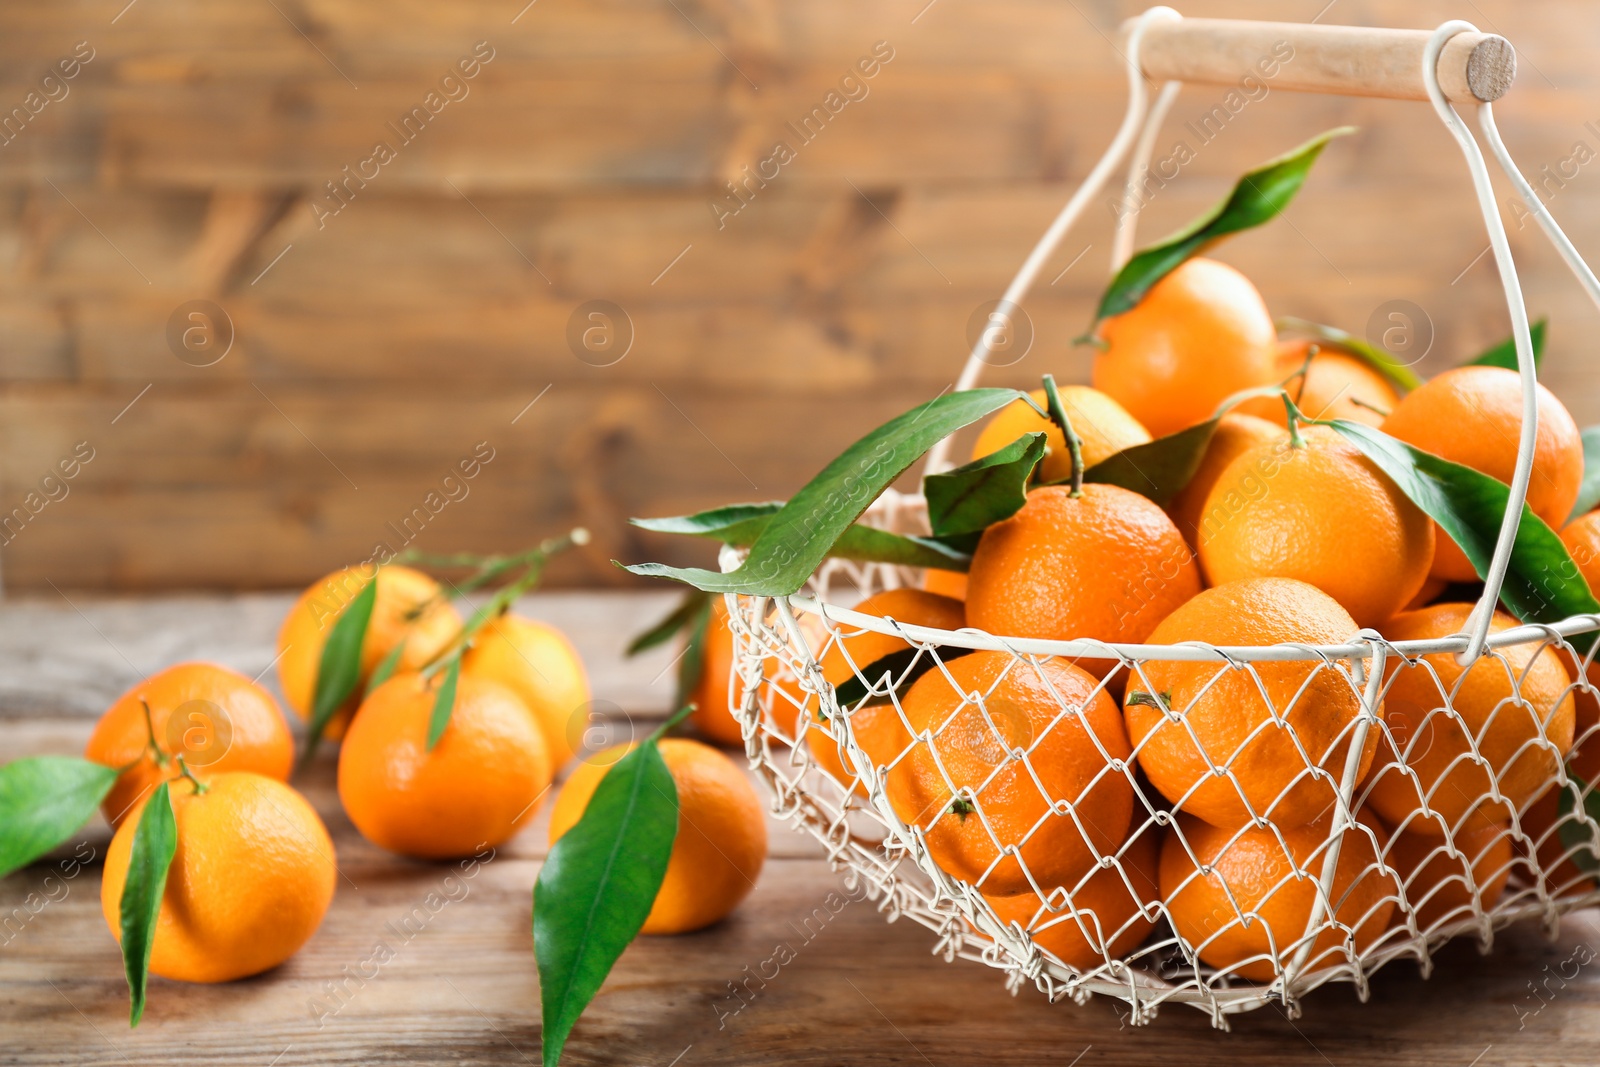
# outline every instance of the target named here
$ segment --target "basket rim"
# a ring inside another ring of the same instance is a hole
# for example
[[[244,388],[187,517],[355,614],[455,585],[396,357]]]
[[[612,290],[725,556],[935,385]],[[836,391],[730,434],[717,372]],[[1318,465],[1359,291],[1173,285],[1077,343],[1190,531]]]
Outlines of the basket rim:
[[[1292,643],[1252,646],[1219,646],[1197,641],[1170,645],[1108,642],[1084,638],[1062,640],[998,636],[974,627],[950,630],[899,622],[892,617],[866,614],[812,597],[794,594],[784,597],[748,597],[753,600],[781,601],[805,614],[833,623],[903,638],[918,644],[1007,652],[1018,655],[1116,659],[1127,661],[1213,662],[1286,662],[1320,660],[1357,660],[1371,658],[1379,646],[1388,654],[1410,657],[1433,654],[1466,652],[1470,639],[1466,632],[1440,638],[1391,641],[1372,628],[1358,630],[1347,643],[1322,645]],[[1600,614],[1575,615],[1554,623],[1523,623],[1490,633],[1485,649],[1498,649],[1535,642],[1546,642],[1600,629]],[[726,594],[733,598],[748,594]]]

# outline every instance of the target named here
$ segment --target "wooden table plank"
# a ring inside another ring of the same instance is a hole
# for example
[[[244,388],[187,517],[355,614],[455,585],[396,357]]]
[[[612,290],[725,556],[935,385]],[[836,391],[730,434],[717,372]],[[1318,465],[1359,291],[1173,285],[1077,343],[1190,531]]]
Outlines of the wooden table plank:
[[[1201,1013],[1169,1004],[1150,1027],[1132,1029],[1116,1003],[1049,1004],[1031,988],[1008,996],[999,974],[972,963],[945,964],[930,955],[932,935],[910,922],[887,924],[868,902],[851,901],[809,838],[772,823],[772,856],[753,894],[728,921],[691,936],[643,939],[630,948],[573,1034],[566,1062],[577,1064],[936,1064],[1133,1064],[1534,1064],[1590,1062],[1600,1028],[1600,916],[1568,916],[1552,943],[1533,925],[1505,930],[1488,958],[1464,942],[1441,951],[1431,981],[1403,962],[1381,971],[1364,1006],[1348,985],[1325,988],[1306,998],[1304,1018],[1291,1022],[1271,1007],[1234,1020],[1232,1034],[1215,1032]],[[0,1064],[391,1063],[497,1064],[538,1061],[538,986],[529,930],[530,891],[544,850],[544,816],[472,871],[392,857],[359,838],[336,803],[332,756],[325,754],[297,781],[330,826],[342,876],[325,924],[300,954],[270,974],[213,987],[153,980],[145,1021],[130,1033],[118,952],[100,914],[97,859],[66,880],[53,863],[80,848],[103,852],[108,830],[100,823],[52,858],[0,882]],[[250,597],[7,603],[0,607],[0,757],[79,750],[99,709],[133,674],[181,657],[210,656],[254,672],[271,662],[270,642],[285,597]],[[616,656],[621,619],[658,610],[666,596],[546,594],[529,599],[527,610],[567,626],[596,674],[596,688],[645,722],[659,718],[670,694],[650,681],[666,660],[626,664]]]

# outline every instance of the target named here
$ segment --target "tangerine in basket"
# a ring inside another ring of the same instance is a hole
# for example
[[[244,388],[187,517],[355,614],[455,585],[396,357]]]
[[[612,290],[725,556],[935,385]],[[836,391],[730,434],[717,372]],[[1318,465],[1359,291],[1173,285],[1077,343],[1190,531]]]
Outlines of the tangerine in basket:
[[[1167,511],[1191,546],[1197,545],[1208,495],[1222,473],[1235,458],[1259,444],[1287,440],[1284,428],[1259,417],[1234,411],[1221,417],[1199,465],[1187,484],[1167,503]]]
[[[923,589],[929,592],[964,601],[967,594],[967,574],[960,572],[931,568],[924,572]]]
[[[278,780],[250,772],[234,771],[203,776],[202,793],[185,779],[172,782],[169,792],[176,828],[176,846],[167,877],[151,945],[150,971],[165,978],[194,982],[223,982],[260,973],[286,961],[314,934],[332,899],[336,874],[333,843],[315,810],[298,792]],[[121,940],[120,907],[139,818],[150,798],[146,796],[132,809],[107,848],[101,892],[102,911],[113,935]]]
[[[1065,640],[1086,639],[1128,643],[1143,642],[1163,618],[1200,591],[1200,575],[1189,546],[1168,515],[1145,496],[1113,485],[1085,484],[1078,498],[1065,486],[1045,486],[1029,491],[1025,505],[1009,518],[986,528],[969,566],[966,623],[996,636]],[[1082,665],[1102,675],[1115,671],[1116,660],[1086,657]]]
[[[491,678],[512,690],[535,715],[543,733],[553,768],[559,769],[571,757],[587,725],[587,708],[592,696],[585,668],[569,638],[549,624],[508,613],[490,620],[473,636],[471,648],[462,656],[462,673]]]
[[[837,634],[819,663],[826,681],[837,688],[860,675],[880,685],[884,672],[898,679],[912,664],[898,661],[911,652],[912,646],[902,638],[837,623]],[[963,602],[917,589],[899,588],[870,596],[855,607],[857,612],[912,625],[955,631],[965,625]],[[841,707],[841,713],[849,716],[858,746],[880,767],[892,762],[912,741],[892,701],[879,696],[858,707]],[[807,730],[807,745],[820,766],[842,784],[852,784],[857,776],[841,757],[842,730],[837,733],[814,713],[812,726]],[[937,653],[920,652],[920,665],[927,665]],[[882,662],[889,656],[897,656],[897,661]],[[951,649],[949,653],[962,653],[966,650]]]
[[[1522,388],[1517,372],[1490,366],[1465,366],[1443,372],[1406,396],[1382,424],[1383,431],[1420,449],[1480,471],[1509,484],[1515,470],[1522,420]],[[1537,387],[1537,425],[1536,444],[1526,503],[1532,511],[1555,529],[1561,529],[1577,499],[1583,474],[1583,447],[1577,426],[1564,405],[1543,385]],[[1472,565],[1453,540],[1440,529],[1432,574],[1450,581],[1469,582],[1479,578]]]
[[[1529,842],[1516,841],[1516,851],[1523,856],[1532,875],[1552,897],[1582,896],[1600,888],[1595,874],[1600,868],[1600,843],[1594,842],[1588,829],[1579,822],[1575,809],[1564,816],[1562,812],[1562,794],[1572,788],[1553,783],[1519,815],[1519,827]],[[1531,857],[1528,842],[1532,844]]]
[[[1258,291],[1244,275],[1229,265],[1199,256],[1186,261],[1156,283],[1135,308],[1102,321],[1097,332],[1104,345],[1093,360],[1092,385],[1118,402],[1154,436],[1163,436],[1209,419],[1224,400],[1240,390],[1267,385],[1277,380],[1277,336],[1272,320]]]
[[[1094,388],[1080,385],[1064,385],[1057,388],[1063,409],[1080,441],[1083,465],[1086,469],[1124,449],[1152,441],[1150,433],[1114,399]],[[1028,432],[1044,432],[1047,436],[1047,451],[1037,471],[1040,480],[1046,482],[1067,481],[1072,475],[1072,461],[1062,430],[1024,401],[1017,400],[1003,408],[986,423],[974,445],[972,458],[977,459],[998,451]],[[1031,396],[1041,409],[1046,408],[1047,394],[1043,388],[1031,391]]]
[[[152,674],[121,695],[98,721],[84,751],[87,759],[111,767],[126,767],[102,803],[102,812],[115,830],[132,807],[161,783],[179,773],[175,760],[181,755],[190,767],[212,774],[233,771],[252,771],[280,781],[287,780],[293,765],[293,739],[277,702],[266,689],[236,672],[214,663],[181,663]],[[150,750],[152,736],[162,758]]]
[[[1375,626],[1406,606],[1427,580],[1434,550],[1434,523],[1369,459],[1333,429],[1313,426],[1302,430],[1303,446],[1276,441],[1259,444],[1230,462],[1207,497],[1199,533],[1199,558],[1208,581],[1218,586],[1245,578],[1276,577],[1297,579],[1315,586],[1338,601],[1362,628]]]
[[[1393,835],[1385,853],[1385,862],[1396,870],[1406,899],[1416,913],[1417,928],[1424,934],[1437,924],[1464,920],[1472,916],[1474,900],[1485,912],[1494,906],[1507,884],[1513,860],[1512,840],[1508,824],[1491,824],[1472,827],[1453,836],[1454,857],[1444,837],[1405,830]],[[1399,928],[1406,925],[1405,909],[1396,907],[1389,923]]]
[[[1256,982],[1269,982],[1291,963],[1303,943],[1318,895],[1323,864],[1331,844],[1332,808],[1316,820],[1295,828],[1221,830],[1183,813],[1162,847],[1159,881],[1174,929],[1207,965]],[[1348,935],[1354,935],[1350,950],[1359,956],[1385,932],[1398,895],[1393,874],[1379,872],[1376,858],[1387,833],[1373,815],[1357,812],[1358,824],[1343,831],[1330,895],[1304,965],[1304,974],[1344,962]]]
[[[1523,641],[1484,655],[1465,670],[1451,651],[1424,655],[1412,663],[1391,656],[1386,668],[1385,728],[1373,767],[1367,802],[1395,829],[1435,835],[1503,823],[1545,789],[1573,742],[1575,714],[1568,673],[1553,649]],[[1400,614],[1382,627],[1391,642],[1448,637],[1465,631],[1473,605],[1446,603]],[[1518,625],[1512,617],[1496,611],[1489,630],[1492,634]],[[1496,789],[1505,800],[1490,799]],[[1439,816],[1428,817],[1425,807]]]
[[[536,716],[511,689],[491,679],[462,672],[458,682],[452,714],[433,751],[427,750],[427,737],[442,674],[427,680],[419,673],[398,674],[367,695],[340,748],[337,782],[340,799],[351,821],[368,840],[390,851],[421,858],[440,859],[464,856],[505,841],[532,818],[552,779],[552,764],[542,728]]]
[[[1005,652],[976,651],[922,676],[901,700],[913,733],[930,732],[931,743],[919,740],[887,776],[886,791],[894,810],[906,824],[924,829],[929,854],[942,869],[987,894],[1004,896],[1056,885],[1070,885],[1126,839],[1134,803],[1127,738],[1115,704],[1095,677],[1061,658],[1022,659]],[[1001,855],[1009,847],[1021,856]]]
[[[1276,371],[1286,390],[1306,417],[1313,419],[1343,419],[1377,427],[1394,410],[1400,399],[1393,385],[1380,371],[1362,359],[1344,352],[1318,346],[1316,353],[1310,353],[1316,342],[1302,340],[1283,344],[1280,348]],[[1282,427],[1287,427],[1287,410],[1279,397],[1256,397],[1242,402],[1233,410],[1270,420]]]
[[[1129,677],[1123,715],[1140,765],[1154,787],[1183,811],[1220,828],[1239,828],[1264,815],[1283,830],[1307,823],[1333,803],[1363,708],[1357,685],[1342,668],[1319,660],[1252,663],[1247,669],[1215,660],[1192,662],[1151,659]],[[1204,591],[1168,616],[1149,637],[1153,645],[1200,641],[1219,646],[1324,645],[1343,643],[1357,631],[1354,621],[1335,600],[1306,583],[1282,578],[1246,579]],[[1358,778],[1372,762],[1379,730],[1374,726],[1363,741]]]
[[[1568,524],[1560,530],[1560,536],[1580,574],[1592,592],[1600,588],[1600,511],[1591,511]],[[1600,701],[1593,689],[1600,685],[1600,669],[1594,655],[1575,656],[1572,649],[1564,648],[1559,651],[1563,661],[1573,679],[1587,678],[1587,685],[1573,689],[1576,715],[1575,738],[1581,743],[1600,722]],[[1590,746],[1592,767],[1583,768],[1581,772],[1585,781],[1595,781],[1595,774],[1600,774],[1600,740]],[[1577,763],[1576,751],[1572,762]]]
[[[696,730],[710,740],[723,745],[742,746],[742,732],[730,706],[735,655],[733,634],[729,625],[727,608],[722,596],[718,595],[711,598],[710,615],[702,646],[700,675],[689,698],[696,707],[690,718]]]
[[[1002,923],[1019,923],[1037,945],[1080,972],[1092,970],[1110,960],[1120,959],[1143,942],[1155,927],[1153,908],[1161,901],[1158,873],[1159,835],[1153,827],[1139,834],[1122,849],[1116,865],[1095,869],[1079,884],[1068,885],[1066,895],[1050,887],[1042,887],[1051,898],[1048,902],[1031,890],[1011,897],[984,897]],[[1060,910],[1050,910],[1053,902]]]
[[[658,748],[677,789],[679,821],[665,876],[641,932],[648,934],[683,934],[709,925],[728,915],[754,886],[767,854],[767,830],[762,805],[746,775],[722,752],[690,739],[665,738]],[[580,762],[562,788],[553,807],[550,822],[550,841],[552,845],[578,822],[605,773],[633,746],[614,746]]]
[[[378,568],[376,596],[361,650],[359,682],[347,701],[327,723],[323,736],[330,740],[342,739],[351,716],[362,700],[367,681],[378,666],[402,640],[406,643],[396,671],[416,670],[438,655],[462,627],[460,617],[432,578],[412,568],[394,565]],[[306,589],[291,608],[280,628],[277,640],[279,684],[291,708],[302,720],[310,718],[323,647],[336,621],[370,580],[361,567],[349,567],[325,576]]]

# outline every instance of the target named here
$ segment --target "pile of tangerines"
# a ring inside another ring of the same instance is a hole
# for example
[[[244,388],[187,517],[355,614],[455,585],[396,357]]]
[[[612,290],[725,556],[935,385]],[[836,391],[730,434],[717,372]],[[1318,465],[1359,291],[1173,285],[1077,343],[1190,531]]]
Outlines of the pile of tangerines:
[[[1310,420],[1352,419],[1437,456],[1509,483],[1517,456],[1523,390],[1517,372],[1494,365],[1459,366],[1405,391],[1392,371],[1355,348],[1280,339],[1260,293],[1242,273],[1214,259],[1193,258],[1162,278],[1135,307],[1098,324],[1092,386],[1063,386],[1057,395],[1087,466],[1222,415],[1187,486],[1163,504],[1116,484],[1064,484],[1073,468],[1065,430],[1045,414],[1046,392],[1000,409],[977,436],[975,460],[1037,431],[1049,442],[1020,510],[983,531],[966,574],[928,569],[923,586],[871,595],[855,611],[947,631],[969,626],[1000,637],[1210,646],[1339,645],[1367,627],[1396,642],[1461,634],[1482,587],[1464,552],[1376,465],[1339,433]],[[1253,664],[1042,657],[948,647],[899,693],[839,703],[899,819],[922,834],[930,857],[1069,965],[1087,969],[1128,954],[1164,915],[1204,963],[1246,979],[1272,980],[1302,946],[1331,837],[1337,793],[1363,711],[1359,681],[1333,663],[1313,660]],[[1309,949],[1311,969],[1360,952],[1396,926],[1419,932],[1493,906],[1518,864],[1557,893],[1593,889],[1563,857],[1555,781],[1562,759],[1579,782],[1600,776],[1600,743],[1573,748],[1600,719],[1600,705],[1575,682],[1582,669],[1567,650],[1522,643],[1463,667],[1452,653],[1388,659],[1379,717],[1356,755],[1356,827],[1343,831],[1329,921]],[[1572,516],[1585,468],[1579,429],[1559,399],[1539,386],[1537,443],[1527,504],[1561,536],[1590,586],[1600,591],[1600,511]],[[844,734],[794,678],[769,659],[762,704],[788,737],[804,736],[814,762],[859,796],[864,786],[842,755]],[[905,640],[803,617],[830,686],[905,670]],[[737,741],[726,688],[731,645],[720,603],[714,607],[698,713],[704,731]],[[1494,632],[1517,623],[1497,611]]]
[[[551,625],[504,611],[469,633],[442,585],[418,569],[397,564],[340,570],[305,589],[281,625],[276,663],[281,689],[295,715],[309,721],[329,635],[368,583],[377,582],[352,695],[328,721],[322,736],[340,742],[336,788],[345,814],[367,840],[397,854],[431,860],[473,855],[508,841],[535,816],[556,775],[577,755],[584,757],[560,790],[549,821],[552,844],[578,822],[600,779],[630,746],[583,752],[591,702],[586,670],[567,637]],[[221,665],[190,661],[153,673],[118,698],[99,721],[85,749],[88,761],[120,770],[101,807],[115,832],[105,860],[101,905],[113,935],[123,938],[123,900],[136,833],[152,797],[169,797],[177,832],[147,961],[150,973],[187,982],[220,982],[256,974],[285,962],[312,936],[330,905],[338,878],[334,845],[317,811],[287,782],[295,768],[295,740],[277,701],[261,684]],[[667,873],[642,932],[676,933],[699,929],[726,916],[752,888],[767,853],[762,805],[744,774],[727,756],[696,740],[674,738],[660,742],[661,753],[677,787],[680,822]],[[428,736],[443,677],[427,669],[454,648],[462,654],[450,718],[433,745]],[[389,662],[389,677],[374,677]]]

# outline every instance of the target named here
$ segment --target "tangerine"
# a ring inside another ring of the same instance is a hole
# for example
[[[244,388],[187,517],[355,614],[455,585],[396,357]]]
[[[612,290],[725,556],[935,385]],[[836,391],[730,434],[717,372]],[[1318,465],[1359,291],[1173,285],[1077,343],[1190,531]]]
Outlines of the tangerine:
[[[1152,441],[1150,433],[1115,400],[1096,389],[1080,385],[1065,385],[1057,387],[1062,407],[1081,443],[1082,463],[1086,469],[1124,449]],[[972,456],[974,460],[994,453],[1029,432],[1045,432],[1047,450],[1037,470],[1038,479],[1045,482],[1067,481],[1072,475],[1072,463],[1063,432],[1049,417],[1041,415],[1025,401],[1017,400],[1001,409],[986,423],[974,445]],[[1031,391],[1030,395],[1039,408],[1046,408],[1047,392],[1042,388]]]

